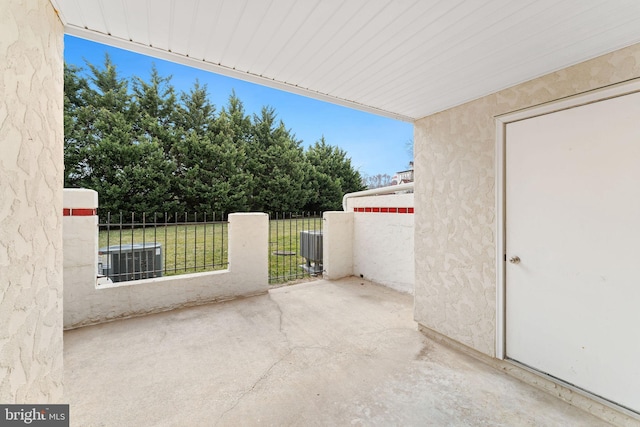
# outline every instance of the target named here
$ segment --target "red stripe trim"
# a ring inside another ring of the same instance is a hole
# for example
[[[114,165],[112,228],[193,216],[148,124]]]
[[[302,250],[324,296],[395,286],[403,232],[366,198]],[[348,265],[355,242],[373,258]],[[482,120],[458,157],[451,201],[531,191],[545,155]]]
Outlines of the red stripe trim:
[[[93,208],[63,208],[63,216],[93,216],[97,215],[97,209]]]
[[[391,213],[412,214],[415,212],[414,207],[354,207],[353,210],[355,212],[379,213]]]

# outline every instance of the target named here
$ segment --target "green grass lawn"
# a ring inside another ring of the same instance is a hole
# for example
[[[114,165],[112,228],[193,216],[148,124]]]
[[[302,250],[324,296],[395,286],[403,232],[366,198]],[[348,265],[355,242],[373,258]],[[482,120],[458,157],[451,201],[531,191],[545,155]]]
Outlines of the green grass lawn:
[[[131,229],[125,225],[121,232],[114,224],[109,232],[102,225],[99,235],[99,247],[119,245],[161,243],[163,258],[163,274],[168,276],[182,274],[226,269],[228,265],[228,224],[219,222],[215,223],[192,225],[172,225]],[[270,221],[269,254],[269,281],[272,285],[305,277],[309,275],[300,267],[305,261],[299,254],[299,231],[321,229],[322,218],[283,218]]]

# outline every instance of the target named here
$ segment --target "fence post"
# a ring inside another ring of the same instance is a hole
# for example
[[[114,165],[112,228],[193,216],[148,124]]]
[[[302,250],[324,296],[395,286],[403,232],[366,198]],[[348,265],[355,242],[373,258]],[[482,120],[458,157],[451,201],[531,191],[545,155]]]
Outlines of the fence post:
[[[97,214],[98,202],[98,194],[95,190],[81,189],[64,189],[63,196],[63,271],[64,283],[63,287],[64,315],[64,326],[72,324],[76,320],[71,318],[73,314],[83,310],[76,310],[73,304],[89,304],[84,298],[95,290],[97,277],[98,251],[98,218]]]
[[[353,235],[354,221],[353,212],[323,212],[323,218],[324,222],[323,229],[323,262],[324,278],[333,280],[353,275]]]
[[[248,292],[267,291],[269,279],[268,264],[269,242],[269,216],[265,213],[235,213],[228,216],[229,229],[228,254],[229,269],[234,275],[237,286]]]

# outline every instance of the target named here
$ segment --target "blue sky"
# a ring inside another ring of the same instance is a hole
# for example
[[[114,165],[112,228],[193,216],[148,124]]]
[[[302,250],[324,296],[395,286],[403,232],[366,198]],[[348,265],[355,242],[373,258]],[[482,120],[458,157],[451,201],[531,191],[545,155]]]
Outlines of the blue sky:
[[[356,168],[367,175],[384,174],[394,175],[397,171],[405,170],[412,158],[406,145],[413,139],[413,126],[409,123],[355,110],[201,70],[66,35],[64,56],[67,63],[85,67],[85,60],[95,65],[102,65],[106,51],[117,67],[121,76],[126,78],[136,75],[146,79],[153,62],[162,76],[172,75],[172,83],[178,91],[188,91],[197,77],[201,84],[207,84],[211,102],[219,109],[226,104],[232,89],[243,102],[247,114],[259,113],[264,104],[275,108],[277,115],[307,148],[324,135],[326,142],[345,150]]]

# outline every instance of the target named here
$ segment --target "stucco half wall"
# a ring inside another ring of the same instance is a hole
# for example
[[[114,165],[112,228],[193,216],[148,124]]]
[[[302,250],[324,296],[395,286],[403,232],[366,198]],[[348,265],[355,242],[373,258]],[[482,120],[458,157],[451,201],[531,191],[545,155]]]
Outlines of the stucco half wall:
[[[2,2],[0,18],[0,134],[0,403],[61,403],[63,393],[62,274],[63,95],[63,27],[48,0],[6,1]]]
[[[415,124],[415,272],[415,319],[422,325],[489,356],[495,356],[496,342],[496,197],[495,192],[496,160],[496,116],[640,77],[640,43],[527,82],[437,114],[418,120]]]

